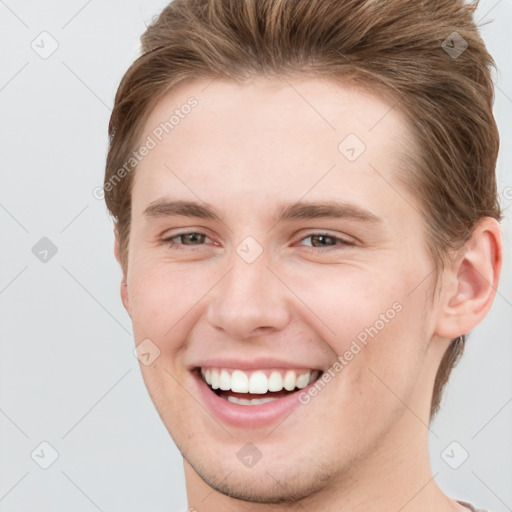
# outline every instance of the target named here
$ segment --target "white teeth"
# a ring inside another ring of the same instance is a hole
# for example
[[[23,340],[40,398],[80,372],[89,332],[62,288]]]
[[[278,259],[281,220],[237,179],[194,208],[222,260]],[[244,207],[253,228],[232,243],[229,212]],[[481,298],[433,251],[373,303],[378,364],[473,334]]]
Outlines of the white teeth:
[[[247,399],[239,398],[232,396],[228,396],[227,399],[230,402],[240,405],[254,405],[267,403],[272,401],[277,400],[277,398],[273,398],[269,397],[270,398],[251,399]]]
[[[245,393],[249,393],[249,380],[247,376],[243,371],[239,370],[235,370],[231,376],[231,390],[234,392]]]
[[[268,380],[264,373],[260,371],[255,371],[257,372],[252,373],[249,379],[249,393],[258,394],[265,394],[268,390]]]
[[[274,392],[282,390],[283,386],[283,380],[281,374],[277,371],[273,371],[270,375],[270,376],[268,380],[268,390],[272,392]]]
[[[283,390],[292,391],[297,388],[302,389],[318,378],[320,372],[309,370],[303,371],[299,374],[293,370],[287,370],[283,376],[282,372],[275,370],[271,371],[268,377],[265,371],[261,370],[250,372],[239,370],[230,371],[226,369],[214,368],[205,369],[200,369],[204,379],[213,389],[217,389],[239,393],[265,394],[268,392],[277,392]],[[264,400],[268,401],[267,397]]]
[[[310,373],[308,372],[302,374],[297,377],[296,382],[296,386],[300,389],[304,388],[305,387],[309,384]]]
[[[220,385],[220,378],[219,373],[218,371],[213,369],[211,372],[211,385],[213,389],[218,389]]]
[[[288,391],[292,391],[295,387],[296,383],[296,375],[294,371],[288,370],[290,371],[287,371],[283,380],[283,384],[284,388]]]
[[[228,371],[224,369],[222,369],[220,374],[219,381],[219,386],[221,390],[230,390],[231,388],[231,378]]]

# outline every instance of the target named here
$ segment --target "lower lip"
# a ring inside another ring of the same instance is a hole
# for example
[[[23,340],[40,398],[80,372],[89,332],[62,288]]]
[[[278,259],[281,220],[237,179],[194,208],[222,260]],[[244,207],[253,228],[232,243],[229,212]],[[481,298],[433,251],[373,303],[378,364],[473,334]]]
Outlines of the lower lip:
[[[296,408],[302,405],[298,398],[300,394],[307,391],[309,387],[314,385],[316,381],[304,388],[287,396],[266,403],[253,405],[238,405],[216,395],[199,375],[194,371],[194,378],[200,395],[208,410],[214,417],[224,423],[238,427],[249,428],[256,428],[268,426],[282,420],[292,412]],[[264,395],[256,395],[255,399]]]

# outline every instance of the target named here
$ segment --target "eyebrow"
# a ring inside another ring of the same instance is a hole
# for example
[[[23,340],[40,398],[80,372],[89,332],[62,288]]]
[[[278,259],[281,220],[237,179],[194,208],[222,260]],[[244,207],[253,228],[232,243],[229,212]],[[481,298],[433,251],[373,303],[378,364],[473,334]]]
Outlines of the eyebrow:
[[[301,202],[287,203],[277,208],[272,217],[274,223],[290,220],[304,220],[322,218],[347,218],[374,224],[382,223],[382,219],[370,211],[352,203],[332,201],[312,202]],[[174,201],[160,199],[149,204],[144,211],[144,216],[148,218],[162,218],[176,216],[190,217],[223,222],[221,217],[212,206],[205,203],[178,200]]]

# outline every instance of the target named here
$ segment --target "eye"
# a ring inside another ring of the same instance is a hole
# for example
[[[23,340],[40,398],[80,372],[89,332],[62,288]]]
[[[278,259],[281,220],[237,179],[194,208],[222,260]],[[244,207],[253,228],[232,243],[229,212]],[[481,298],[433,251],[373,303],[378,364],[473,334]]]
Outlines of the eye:
[[[310,239],[311,241],[307,246],[314,248],[327,248],[334,247],[338,245],[344,246],[348,246],[355,245],[354,243],[348,240],[332,235],[328,233],[312,233],[301,239],[301,241]]]
[[[312,233],[300,239],[301,243],[307,240],[311,242],[302,244],[313,249],[327,249],[334,248],[337,246],[352,246],[356,244],[352,241],[341,238],[328,233]],[[181,249],[188,245],[192,250],[195,248],[199,248],[206,243],[211,240],[206,234],[199,232],[184,232],[161,240],[173,248]]]
[[[182,248],[178,246],[191,246],[191,247],[203,245],[206,239],[210,239],[205,234],[198,232],[188,232],[182,233],[164,239],[163,241],[172,247]],[[178,240],[177,242],[174,240]]]

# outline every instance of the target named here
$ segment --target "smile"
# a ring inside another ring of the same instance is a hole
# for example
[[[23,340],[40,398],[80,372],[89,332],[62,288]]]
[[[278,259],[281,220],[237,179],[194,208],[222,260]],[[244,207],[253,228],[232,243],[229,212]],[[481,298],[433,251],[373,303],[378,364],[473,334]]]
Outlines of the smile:
[[[316,384],[323,374],[320,368],[295,367],[279,361],[244,362],[238,365],[235,360],[218,361],[206,363],[194,367],[192,374],[198,392],[197,396],[211,416],[221,423],[239,428],[250,429],[268,427],[281,423],[296,409],[301,409],[303,405],[300,400],[300,395]]]
[[[207,385],[220,397],[232,403],[252,406],[266,403],[277,400],[297,390],[303,389],[318,378],[321,372],[313,369],[305,370],[293,370],[261,369],[253,371],[246,371],[238,369],[216,368],[207,368],[201,367],[201,374]],[[250,395],[261,395],[256,397]]]

